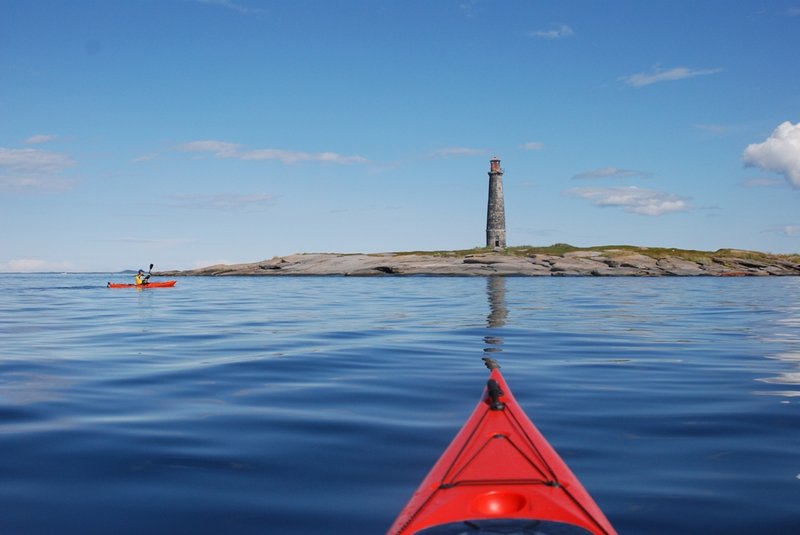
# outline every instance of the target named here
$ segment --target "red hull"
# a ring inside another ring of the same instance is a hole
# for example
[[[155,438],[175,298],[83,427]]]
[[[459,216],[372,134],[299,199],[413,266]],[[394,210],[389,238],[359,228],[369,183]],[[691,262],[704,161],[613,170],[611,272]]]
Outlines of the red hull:
[[[172,287],[176,285],[177,280],[171,280],[169,281],[151,282],[147,284],[143,285],[130,284],[126,283],[115,283],[109,282],[107,285],[108,288],[138,288],[142,289],[151,288],[157,288]]]
[[[424,480],[388,532],[393,535],[412,534],[429,527],[450,524],[465,526],[464,522],[521,520],[542,523],[542,533],[546,533],[547,526],[573,528],[572,532],[611,535],[616,532],[600,509],[565,463],[525,414],[513,396],[496,363],[490,360],[486,363],[492,369],[487,387],[481,400],[471,416]]]

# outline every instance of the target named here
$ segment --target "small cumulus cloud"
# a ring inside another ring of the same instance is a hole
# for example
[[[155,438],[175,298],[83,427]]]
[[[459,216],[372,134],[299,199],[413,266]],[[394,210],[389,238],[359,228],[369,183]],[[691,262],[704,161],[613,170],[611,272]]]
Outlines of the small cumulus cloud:
[[[685,67],[678,67],[666,70],[663,70],[658,67],[654,67],[650,73],[638,73],[633,75],[623,76],[618,79],[631,86],[637,88],[661,82],[680,80],[701,76],[715,74],[721,72],[721,68],[692,69]]]
[[[580,197],[588,200],[598,207],[620,207],[627,212],[651,216],[660,216],[670,213],[688,211],[691,207],[688,198],[665,192],[640,188],[633,186],[628,187],[587,188],[574,188],[567,191],[568,195]]]
[[[523,147],[525,150],[534,151],[538,151],[543,149],[544,147],[544,143],[542,142],[536,141],[532,141],[524,144]]]
[[[241,145],[227,142],[211,140],[203,140],[181,144],[177,149],[187,152],[211,152],[215,157],[223,159],[232,158],[247,161],[276,160],[288,165],[304,162],[312,162],[347,165],[368,163],[368,159],[355,155],[343,155],[333,152],[312,153],[299,151],[293,151],[278,149],[266,149],[242,150]]]
[[[796,124],[786,121],[778,126],[766,140],[761,143],[751,144],[746,148],[743,154],[744,164],[749,167],[755,167],[783,174],[793,187],[800,188],[800,123]]]
[[[530,33],[530,35],[541,38],[552,39],[556,39],[573,36],[575,33],[573,29],[569,25],[558,23],[551,24],[551,29],[536,30]]]
[[[571,178],[580,180],[583,179],[621,178],[648,178],[652,176],[652,173],[609,166],[607,167],[586,171],[575,175]]]

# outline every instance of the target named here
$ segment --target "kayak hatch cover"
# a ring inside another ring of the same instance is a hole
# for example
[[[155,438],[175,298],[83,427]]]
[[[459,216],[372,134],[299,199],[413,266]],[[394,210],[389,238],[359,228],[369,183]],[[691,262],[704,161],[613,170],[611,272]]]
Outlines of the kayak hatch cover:
[[[485,357],[490,376],[482,398],[473,413],[431,470],[387,533],[391,535],[409,534],[444,535],[492,533],[514,534],[615,535],[616,531],[573,473],[523,411],[505,381],[495,360]]]

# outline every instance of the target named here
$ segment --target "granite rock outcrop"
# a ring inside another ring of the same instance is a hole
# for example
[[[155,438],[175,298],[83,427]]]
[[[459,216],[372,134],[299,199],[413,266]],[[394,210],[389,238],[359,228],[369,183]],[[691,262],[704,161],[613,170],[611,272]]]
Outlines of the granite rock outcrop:
[[[432,275],[447,276],[734,276],[781,276],[800,275],[800,260],[795,257],[751,253],[744,251],[725,250],[688,258],[680,253],[645,254],[639,250],[609,248],[600,250],[576,250],[559,254],[533,253],[525,254],[491,251],[478,251],[474,253],[399,253],[353,254],[318,253],[298,254],[245,264],[217,265],[192,270],[159,272],[160,276],[272,276],[295,275],[394,276]]]

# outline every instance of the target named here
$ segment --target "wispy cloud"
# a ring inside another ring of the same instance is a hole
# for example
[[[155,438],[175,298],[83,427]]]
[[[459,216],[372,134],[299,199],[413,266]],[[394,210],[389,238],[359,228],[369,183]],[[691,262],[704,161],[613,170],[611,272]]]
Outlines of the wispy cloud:
[[[45,261],[37,259],[12,259],[3,266],[3,271],[16,272],[22,272],[41,271],[44,267],[46,263]]]
[[[73,269],[73,265],[68,262],[51,262],[39,259],[25,258],[12,259],[5,263],[0,263],[0,272],[28,272],[61,271],[69,271]]]
[[[718,135],[722,135],[727,133],[731,131],[730,127],[722,125],[708,124],[695,124],[694,127],[695,129],[711,134]]]
[[[800,225],[777,225],[767,229],[761,232],[766,233],[770,233],[777,234],[781,236],[792,238],[800,238]]]
[[[27,144],[40,144],[49,142],[57,139],[57,135],[51,135],[41,134],[39,135],[35,135],[28,138],[25,142]]]
[[[750,145],[746,148],[743,154],[743,161],[747,167],[756,167],[783,174],[793,187],[800,188],[800,123],[796,124],[786,121],[778,126],[764,142]]]
[[[74,182],[61,176],[62,172],[68,168],[75,166],[76,162],[64,154],[33,149],[17,149],[0,147],[0,187],[18,191],[59,191],[71,188]]]
[[[178,207],[182,208],[211,210],[232,211],[245,211],[258,209],[274,204],[275,196],[270,194],[261,193],[247,195],[239,194],[222,194],[206,195],[198,194],[174,196],[173,199]]]
[[[6,168],[15,171],[48,172],[57,172],[75,165],[74,161],[66,155],[58,153],[43,151],[35,149],[12,149],[0,147],[0,168]]]
[[[539,30],[530,32],[530,35],[541,38],[552,39],[556,39],[573,36],[575,33],[573,29],[569,25],[560,23],[551,24],[551,28],[547,30]]]
[[[145,246],[150,248],[169,249],[188,244],[197,243],[197,239],[181,238],[151,237],[131,236],[117,236],[112,239],[100,240],[98,241],[119,244],[126,244],[140,246]]]
[[[479,0],[464,0],[458,4],[459,9],[467,16],[472,17],[479,13]]]
[[[151,161],[158,159],[160,155],[159,153],[150,153],[152,154],[148,154],[137,157],[132,160],[133,163],[139,163]]]
[[[536,141],[533,141],[523,144],[523,149],[531,151],[538,151],[543,149],[544,147],[544,143],[542,142]]]
[[[471,156],[486,155],[489,151],[483,149],[463,147],[448,147],[434,151],[431,156],[435,158],[445,158],[455,156]]]
[[[619,79],[629,85],[637,88],[661,82],[673,81],[714,74],[721,72],[721,68],[692,69],[685,67],[678,67],[667,70],[661,70],[660,67],[654,67],[650,73],[639,73],[632,75],[619,77]]]
[[[230,158],[253,161],[264,160],[277,160],[287,165],[303,162],[312,162],[347,165],[368,163],[368,159],[355,155],[343,155],[332,152],[311,153],[298,151],[291,151],[279,149],[266,149],[242,150],[241,145],[227,142],[210,140],[203,140],[183,144],[178,147],[179,150],[189,152],[211,152],[215,157],[223,159]]]
[[[201,140],[187,143],[180,145],[179,150],[190,152],[210,152],[220,158],[235,157],[238,152],[240,145],[232,143],[212,140]]]
[[[652,176],[652,173],[609,166],[610,167],[601,168],[583,172],[575,175],[571,178],[576,179],[591,179],[614,178],[648,178]]]
[[[217,6],[235,11],[245,15],[256,15],[265,14],[266,10],[259,8],[253,8],[245,6],[240,2],[235,2],[232,0],[195,0],[200,3]]]
[[[691,207],[688,198],[665,192],[640,188],[633,186],[628,187],[586,188],[576,188],[568,190],[567,194],[587,199],[596,206],[603,207],[620,207],[627,212],[650,216],[660,216],[670,213],[688,211]]]
[[[332,152],[311,153],[273,149],[261,149],[242,152],[238,157],[240,160],[278,160],[288,165],[308,161],[322,163],[342,164],[346,165],[367,163],[367,159],[360,156],[347,156]]]
[[[796,16],[800,17],[800,6],[796,6],[798,7],[791,7],[787,9],[787,14],[790,16]]]
[[[748,187],[772,187],[782,185],[784,184],[784,180],[769,178],[759,177],[761,178],[754,178],[742,181],[742,185]]]

